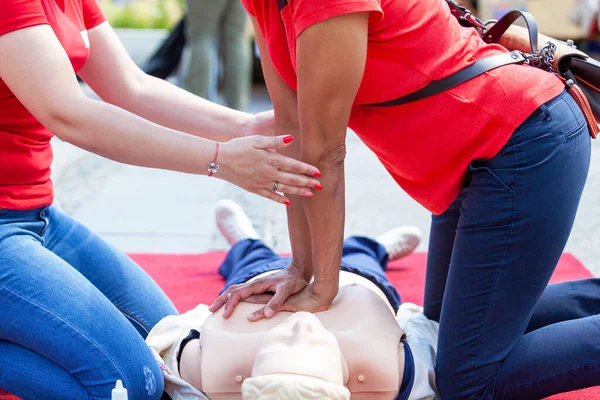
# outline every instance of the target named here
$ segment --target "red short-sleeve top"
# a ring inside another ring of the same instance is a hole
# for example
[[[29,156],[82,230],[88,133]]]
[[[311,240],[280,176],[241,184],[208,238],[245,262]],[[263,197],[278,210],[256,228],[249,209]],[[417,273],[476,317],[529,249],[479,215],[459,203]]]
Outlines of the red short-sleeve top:
[[[241,0],[249,13],[255,17],[265,38],[268,54],[275,68],[287,85],[296,91],[296,39],[308,27],[329,18],[355,12],[370,12],[366,68],[348,124],[376,154],[394,178],[406,192],[432,212],[438,214],[444,211],[458,195],[471,160],[492,158],[505,145],[516,128],[541,105],[559,94],[565,87],[554,75],[529,66],[507,66],[492,71],[439,95],[402,106],[383,108],[366,105],[394,99],[418,90],[430,82],[450,75],[468,66],[478,59],[507,51],[503,46],[485,44],[474,30],[461,27],[454,18],[444,0],[279,0]]]
[[[50,179],[50,168],[52,160],[52,152],[50,141],[53,135],[35,118],[15,96],[0,77],[0,209],[31,209],[51,204],[53,199],[52,183]],[[95,0],[0,0],[0,36],[21,29],[37,25],[50,25],[58,38],[70,60],[74,71],[77,72],[85,63],[89,55],[88,31],[106,20]]]

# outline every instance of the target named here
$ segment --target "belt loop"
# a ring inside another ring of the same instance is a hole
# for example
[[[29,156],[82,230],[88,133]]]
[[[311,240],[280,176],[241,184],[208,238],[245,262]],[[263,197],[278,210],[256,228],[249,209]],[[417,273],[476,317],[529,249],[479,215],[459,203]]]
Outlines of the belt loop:
[[[544,119],[546,122],[550,122],[551,121],[553,117],[551,112],[549,108],[546,104],[542,104],[540,107],[540,109],[543,113],[544,117]]]

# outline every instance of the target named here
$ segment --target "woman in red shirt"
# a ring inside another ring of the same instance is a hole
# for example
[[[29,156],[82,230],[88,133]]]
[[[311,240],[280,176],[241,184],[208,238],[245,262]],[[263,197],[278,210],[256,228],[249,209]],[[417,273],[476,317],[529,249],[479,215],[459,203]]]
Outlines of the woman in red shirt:
[[[336,294],[344,228],[344,168],[346,127],[350,127],[372,149],[399,185],[433,214],[424,305],[426,316],[440,322],[437,363],[437,384],[442,399],[532,399],[600,383],[599,308],[594,304],[583,314],[570,309],[552,325],[524,334],[535,306],[547,284],[569,236],[589,168],[590,139],[582,113],[556,76],[526,65],[512,65],[495,69],[438,95],[396,107],[370,106],[405,96],[469,66],[478,59],[507,52],[502,46],[484,43],[473,29],[461,28],[443,0],[242,0],[252,17],[269,91],[274,104],[276,128],[298,135],[288,154],[318,167],[323,174],[324,190],[309,201],[300,200],[288,209],[293,259],[288,269],[270,277],[232,288],[214,302],[211,311],[225,304],[224,316],[228,317],[239,300],[272,290],[275,294],[261,311],[248,317],[253,320],[269,317],[279,310],[319,311],[328,308]]]
[[[285,148],[293,138],[289,136],[273,136],[273,115],[266,113],[255,117],[207,102],[165,82],[144,75],[128,57],[94,0],[0,0],[0,297],[2,301],[0,332],[0,360],[5,367],[0,375],[0,386],[24,398],[108,399],[117,379],[122,379],[132,399],[159,399],[162,394],[162,375],[143,338],[158,320],[177,311],[155,283],[132,261],[78,223],[51,206],[53,197],[50,169],[52,154],[50,140],[53,135],[84,149],[123,163],[219,177],[257,194],[290,205],[287,197],[274,193],[273,188],[310,197],[317,184],[318,169],[268,150]],[[85,97],[74,74],[79,74],[106,103]]]

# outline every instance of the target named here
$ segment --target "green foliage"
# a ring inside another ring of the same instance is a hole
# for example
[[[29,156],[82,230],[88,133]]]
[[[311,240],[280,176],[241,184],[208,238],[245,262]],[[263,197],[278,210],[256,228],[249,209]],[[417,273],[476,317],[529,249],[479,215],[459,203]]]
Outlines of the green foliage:
[[[184,13],[185,5],[185,0],[137,0],[124,4],[116,4],[111,0],[99,0],[99,3],[107,19],[113,28],[157,29],[170,29],[177,23]]]

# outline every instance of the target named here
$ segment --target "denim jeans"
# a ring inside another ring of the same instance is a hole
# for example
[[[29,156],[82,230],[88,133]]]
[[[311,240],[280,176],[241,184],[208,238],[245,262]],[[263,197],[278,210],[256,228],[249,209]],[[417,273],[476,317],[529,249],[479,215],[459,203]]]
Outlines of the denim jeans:
[[[161,290],[144,271],[125,255],[119,252],[83,226],[54,207],[50,206],[28,211],[0,210],[0,297],[2,301],[0,312],[0,386],[24,399],[109,399],[116,380],[120,378],[129,392],[129,399],[160,399],[163,391],[162,374],[143,338],[162,317],[176,313],[176,309]]]
[[[425,314],[440,323],[437,362],[437,383],[442,399],[538,399],[557,393],[600,384],[600,311],[597,306],[568,308],[558,306],[557,297],[576,306],[577,299],[568,300],[578,291],[555,290],[542,297],[569,236],[587,176],[590,160],[590,137],[582,114],[569,94],[564,93],[543,105],[517,129],[505,147],[491,160],[477,160],[472,162],[459,196],[446,212],[432,219],[425,293]],[[557,312],[533,313],[544,302],[546,311],[558,308]]]
[[[386,296],[393,309],[397,312],[401,302],[400,296],[395,288],[389,281],[385,273],[388,261],[388,255],[384,247],[373,239],[355,236],[347,239],[344,243],[342,257],[341,270],[351,272],[364,277],[372,282],[380,288]],[[231,248],[219,269],[219,273],[227,280],[222,292],[232,285],[244,283],[258,275],[270,271],[283,269],[289,265],[292,257],[281,257],[275,253],[260,240],[247,239],[237,243]]]

